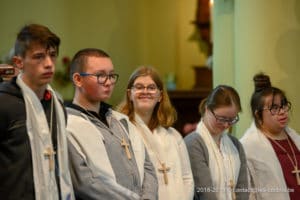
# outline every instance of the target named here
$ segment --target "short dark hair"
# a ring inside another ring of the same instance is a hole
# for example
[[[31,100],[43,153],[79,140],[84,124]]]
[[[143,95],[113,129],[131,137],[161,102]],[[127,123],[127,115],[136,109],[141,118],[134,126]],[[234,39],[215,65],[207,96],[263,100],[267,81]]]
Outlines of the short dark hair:
[[[83,72],[84,68],[86,64],[88,56],[89,57],[101,57],[110,58],[110,56],[104,51],[100,49],[94,48],[84,48],[86,49],[82,49],[77,52],[72,59],[70,66],[70,78],[72,81],[72,77],[74,73],[79,72]]]
[[[28,24],[30,25],[25,25],[20,31],[17,36],[17,38],[15,42],[14,53],[15,56],[20,56],[24,57],[27,50],[31,48],[32,44],[39,44],[43,45],[47,50],[48,48],[52,47],[58,52],[59,51],[60,39],[57,35],[52,32],[46,27],[42,25],[36,24]]]

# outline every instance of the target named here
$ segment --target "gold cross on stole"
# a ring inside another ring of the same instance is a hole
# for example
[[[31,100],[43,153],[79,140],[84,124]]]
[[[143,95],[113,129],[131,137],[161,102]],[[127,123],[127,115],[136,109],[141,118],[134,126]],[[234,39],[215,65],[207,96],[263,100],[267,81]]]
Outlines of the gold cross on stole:
[[[47,147],[44,153],[45,156],[48,157],[49,161],[49,169],[50,171],[54,170],[54,161],[55,163],[54,159],[54,155],[57,153],[50,147]]]
[[[163,164],[162,162],[161,166],[163,167],[157,169],[159,170],[159,171],[163,173],[164,179],[165,184],[167,185],[168,184],[168,180],[167,173],[170,169],[170,167],[167,167],[164,162]]]
[[[236,200],[236,195],[234,189],[234,184],[233,180],[230,180],[229,187],[231,188],[232,200]]]
[[[130,161],[131,158],[131,153],[130,155],[129,145],[126,141],[124,137],[123,139],[122,137],[121,146],[124,147],[127,157]]]
[[[300,175],[299,177],[300,171],[297,166],[294,166],[294,170],[291,172],[296,175],[297,185],[300,185]]]

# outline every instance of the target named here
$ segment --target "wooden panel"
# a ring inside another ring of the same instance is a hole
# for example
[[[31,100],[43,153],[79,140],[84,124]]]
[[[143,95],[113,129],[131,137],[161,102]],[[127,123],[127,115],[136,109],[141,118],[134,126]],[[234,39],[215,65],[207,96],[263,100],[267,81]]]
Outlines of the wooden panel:
[[[200,119],[200,115],[198,111],[198,107],[201,101],[205,98],[206,98],[210,91],[210,88],[203,88],[205,89],[198,88],[200,89],[186,90],[182,90],[168,91],[169,96],[171,101],[173,105],[177,111],[178,118],[176,123],[174,124],[174,128],[175,128],[184,136],[187,134],[183,132],[183,128],[186,123],[197,123]]]
[[[213,82],[212,75],[212,71],[211,69],[204,66],[196,66],[192,69],[194,69],[195,79],[194,89],[201,88],[213,89],[212,88]]]

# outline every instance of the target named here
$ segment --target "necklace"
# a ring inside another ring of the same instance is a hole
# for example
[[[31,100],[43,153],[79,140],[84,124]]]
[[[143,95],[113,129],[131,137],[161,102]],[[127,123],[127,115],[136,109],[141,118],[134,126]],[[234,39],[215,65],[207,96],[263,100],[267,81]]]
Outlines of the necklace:
[[[229,185],[227,185],[231,188],[230,189],[232,200],[236,200],[235,188],[234,179],[234,171],[232,161],[229,155],[228,156],[227,154],[230,165],[231,171],[231,175],[232,175],[229,181]],[[225,148],[227,152],[229,152],[225,146],[224,144],[224,148]],[[220,151],[221,153],[221,150]]]
[[[130,151],[130,145],[129,140],[130,140],[127,136],[128,141],[128,143],[126,139],[125,138],[127,137],[125,137],[123,132],[124,130],[126,133],[127,132],[123,126],[121,125],[119,121],[116,121],[119,123],[117,123],[120,129],[121,128],[123,131],[121,131],[120,132],[122,136],[122,137],[119,136],[115,134],[110,131],[111,134],[120,141],[120,144],[122,148],[123,146],[126,155],[128,159],[129,160],[133,159],[132,158]],[[95,119],[102,124],[105,124],[92,113],[86,109],[78,103],[75,103],[85,110],[86,113],[91,117]]]
[[[275,140],[271,138],[270,138],[274,143],[275,144],[282,150],[285,152],[292,164],[294,168],[295,169],[290,172],[293,174],[295,174],[297,182],[297,185],[300,185],[300,170],[298,168],[298,164],[297,160],[296,155],[289,139],[289,137],[287,137],[287,139],[288,143],[293,155],[293,160],[292,158],[285,148],[281,145],[280,144],[280,143]]]
[[[150,142],[148,142],[146,134],[144,131],[144,129],[138,122],[137,124],[140,128],[141,131],[140,131],[144,141],[148,147],[149,148],[154,152],[156,158],[160,165],[160,167],[158,169],[159,172],[163,173],[164,181],[165,185],[168,185],[168,179],[167,172],[171,171],[170,170],[170,167],[167,166],[165,162],[162,162],[157,151],[152,146]]]
[[[47,147],[44,153],[45,156],[49,158],[49,169],[50,171],[54,170],[55,167],[53,166],[55,165],[54,161],[54,157],[56,153],[53,149],[53,147]],[[52,132],[53,128],[52,130],[53,124],[53,109],[54,105],[53,96],[51,99],[51,105],[50,103],[51,108],[50,115],[50,135],[54,134]]]
[[[215,139],[208,130],[205,125],[206,124],[203,124],[208,133],[205,134],[209,134],[207,139],[208,139],[209,146],[212,147],[214,155],[218,164],[218,169],[220,173],[221,171],[221,166],[223,169],[224,170],[225,165],[224,160],[224,156],[221,150],[221,146],[222,142],[221,141],[223,136],[220,137],[220,142],[216,141]],[[229,182],[230,183],[227,182],[228,180],[223,181],[225,182],[225,186],[230,188],[226,188],[226,194],[228,190],[229,191],[231,192],[231,198],[232,200],[236,200],[236,195],[234,190],[235,186],[234,181],[234,174],[233,163],[229,155],[227,155],[229,162],[229,166],[231,170],[232,171],[227,173],[225,172],[224,171],[226,178],[227,179],[229,178]],[[225,145],[223,145],[224,149],[225,152],[229,152],[229,151]],[[228,176],[229,173],[231,173],[231,177],[230,178]],[[218,188],[216,189],[220,190],[223,188]],[[222,165],[224,166],[222,167],[221,165]],[[221,182],[221,181],[222,180],[218,181]],[[219,185],[222,186],[222,184]],[[219,142],[219,146],[218,144]]]

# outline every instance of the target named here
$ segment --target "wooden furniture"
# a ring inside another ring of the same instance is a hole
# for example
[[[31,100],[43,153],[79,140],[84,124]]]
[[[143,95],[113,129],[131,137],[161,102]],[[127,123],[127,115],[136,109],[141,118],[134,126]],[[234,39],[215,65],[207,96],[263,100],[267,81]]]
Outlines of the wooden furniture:
[[[171,102],[177,111],[178,118],[174,126],[182,135],[183,137],[187,134],[183,130],[184,126],[188,123],[195,123],[199,122],[200,118],[200,113],[199,115],[198,109],[200,102],[205,98],[206,98],[210,91],[210,88],[197,88],[199,89],[186,90],[182,90],[168,91],[168,92]]]
[[[200,103],[203,99],[207,97],[212,88],[213,83],[212,76],[212,70],[204,66],[194,66],[195,78],[195,83],[192,90],[180,90],[168,91],[171,102],[177,111],[178,118],[174,126],[184,137],[187,133],[184,128],[185,125],[195,125],[200,119],[199,107]]]
[[[213,82],[212,75],[212,70],[210,68],[203,66],[194,66],[193,69],[194,69],[195,79],[195,83],[193,88],[197,89],[198,88],[212,89]]]

